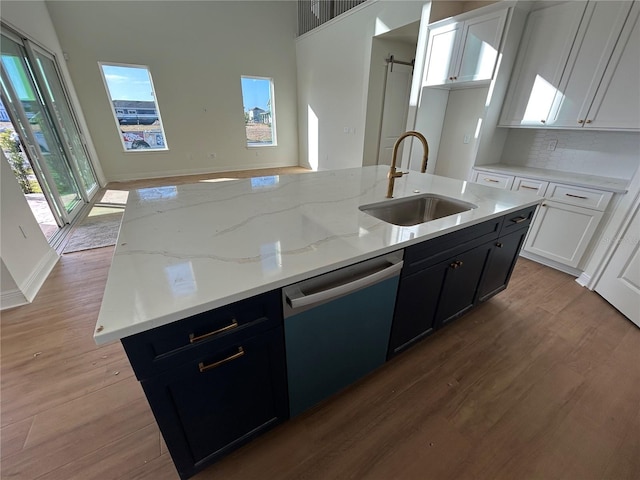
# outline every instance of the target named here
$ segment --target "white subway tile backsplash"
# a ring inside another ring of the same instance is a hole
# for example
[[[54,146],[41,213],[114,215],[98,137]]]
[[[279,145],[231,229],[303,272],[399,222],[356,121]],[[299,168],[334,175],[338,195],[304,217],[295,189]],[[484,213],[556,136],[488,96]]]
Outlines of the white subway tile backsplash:
[[[511,165],[530,167],[630,179],[640,164],[640,133],[630,132],[582,131],[529,129],[510,129],[500,163]],[[556,150],[548,150],[549,142],[557,140]]]

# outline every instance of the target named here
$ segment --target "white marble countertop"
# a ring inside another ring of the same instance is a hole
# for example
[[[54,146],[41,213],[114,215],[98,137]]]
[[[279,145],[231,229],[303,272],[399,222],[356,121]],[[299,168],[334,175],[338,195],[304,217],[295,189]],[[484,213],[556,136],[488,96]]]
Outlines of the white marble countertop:
[[[388,167],[369,167],[220,182],[206,182],[186,185],[130,191],[94,335],[96,343],[103,344],[324,273],[539,203],[541,199],[532,193],[507,191],[452,179],[414,172],[396,180],[394,196],[398,198],[423,193],[435,193],[474,203],[479,208],[411,227],[401,227],[386,223],[360,211],[359,206],[385,200]]]
[[[517,166],[506,164],[491,164],[487,165],[479,165],[472,167],[476,170],[525,177],[540,180],[571,185],[574,186],[599,189],[615,193],[626,193],[629,182],[629,180],[617,178],[600,176],[530,167]]]

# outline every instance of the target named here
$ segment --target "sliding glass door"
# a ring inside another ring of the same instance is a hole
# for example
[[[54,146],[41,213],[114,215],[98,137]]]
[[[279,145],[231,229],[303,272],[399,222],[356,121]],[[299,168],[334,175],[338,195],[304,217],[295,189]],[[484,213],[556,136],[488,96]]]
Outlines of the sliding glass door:
[[[59,227],[70,223],[99,187],[96,178],[84,146],[53,57],[45,51],[23,39],[15,38],[3,32],[1,38],[0,78],[2,86],[1,99],[17,135],[20,149],[25,154]]]
[[[70,107],[54,58],[49,54],[30,42],[24,41],[31,58],[36,58],[36,67],[34,72],[39,84],[44,86],[43,94],[45,103],[54,114],[54,119],[65,140],[65,144],[68,148],[67,154],[75,175],[80,181],[82,187],[87,196],[91,197],[98,187],[97,180],[90,162],[75,118]]]

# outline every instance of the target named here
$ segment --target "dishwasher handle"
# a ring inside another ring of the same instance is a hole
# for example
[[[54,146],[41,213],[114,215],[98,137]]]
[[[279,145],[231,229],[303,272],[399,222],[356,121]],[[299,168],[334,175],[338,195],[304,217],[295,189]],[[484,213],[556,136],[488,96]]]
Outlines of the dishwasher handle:
[[[403,266],[403,261],[401,260],[391,265],[364,277],[359,278],[353,281],[346,283],[311,294],[307,295],[303,293],[299,287],[293,286],[288,288],[283,291],[286,301],[290,306],[292,310],[300,309],[304,308],[305,310],[314,306],[319,305],[375,284],[399,274]]]

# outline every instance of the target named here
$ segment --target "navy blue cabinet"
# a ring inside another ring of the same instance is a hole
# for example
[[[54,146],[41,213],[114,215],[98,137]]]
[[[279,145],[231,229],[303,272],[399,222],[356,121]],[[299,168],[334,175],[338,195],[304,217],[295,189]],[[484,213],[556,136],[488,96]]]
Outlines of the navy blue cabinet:
[[[398,291],[390,339],[388,355],[392,355],[408,347],[415,342],[432,333],[435,326],[435,313],[445,272],[440,264],[403,277],[402,276]]]
[[[477,288],[486,263],[491,251],[491,247],[488,243],[482,245],[451,258],[443,267],[445,273],[436,316],[436,328],[441,326],[459,317],[474,307]]]
[[[389,345],[388,357],[394,356],[449,322],[459,317],[478,304],[506,288],[535,210],[535,206],[409,247],[405,251],[405,266],[402,273],[397,298]]]
[[[491,253],[478,290],[477,301],[484,302],[507,287],[510,277],[527,234],[527,228],[520,229],[501,237],[490,245]]]
[[[520,252],[528,232],[528,228],[531,223],[537,207],[533,206],[505,216],[501,228],[499,238],[490,244],[491,251],[478,288],[476,299],[476,303],[484,302],[496,294],[506,289]]]
[[[139,379],[179,474],[184,480],[214,461],[288,418],[288,402],[284,340],[279,291],[250,299],[143,333],[125,338],[122,342]]]

